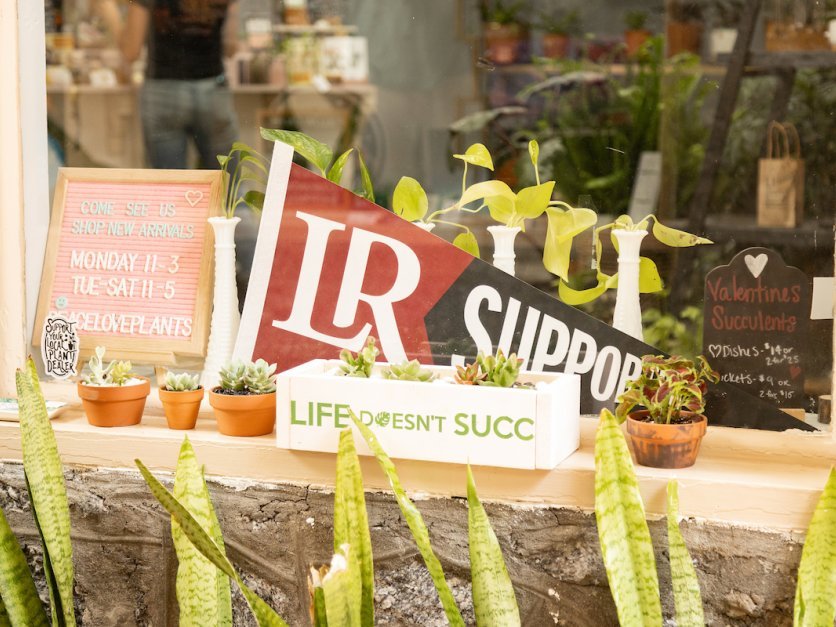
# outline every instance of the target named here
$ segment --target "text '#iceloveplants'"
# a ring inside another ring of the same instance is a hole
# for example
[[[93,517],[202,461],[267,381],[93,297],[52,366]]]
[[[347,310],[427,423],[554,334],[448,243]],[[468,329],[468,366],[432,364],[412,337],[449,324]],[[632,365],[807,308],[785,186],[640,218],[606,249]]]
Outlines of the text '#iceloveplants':
[[[504,440],[513,438],[528,442],[534,438],[534,420],[528,417],[494,416],[487,414],[460,412],[453,415],[451,420],[448,416],[403,412],[373,411],[353,408],[362,422],[369,426],[396,430],[447,433],[459,436],[494,437]],[[346,404],[310,401],[298,404],[293,399],[290,403],[291,426],[320,427],[343,429],[351,425],[350,406]]]

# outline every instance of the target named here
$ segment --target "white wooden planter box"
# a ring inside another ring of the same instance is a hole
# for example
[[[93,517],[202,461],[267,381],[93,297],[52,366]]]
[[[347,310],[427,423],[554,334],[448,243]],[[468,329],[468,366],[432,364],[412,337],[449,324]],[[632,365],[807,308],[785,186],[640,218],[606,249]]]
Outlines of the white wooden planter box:
[[[351,424],[349,408],[374,431],[383,447],[391,457],[398,458],[529,469],[552,469],[579,447],[580,376],[551,373],[522,373],[520,381],[541,383],[537,389],[503,388],[459,385],[441,382],[416,382],[340,376],[332,373],[340,361],[318,359],[281,373],[277,381],[277,443],[280,448],[336,453],[340,431]],[[441,377],[452,377],[455,371],[453,367],[427,366]],[[358,432],[354,435],[359,454],[371,454]],[[379,373],[387,364],[377,364],[374,373]]]

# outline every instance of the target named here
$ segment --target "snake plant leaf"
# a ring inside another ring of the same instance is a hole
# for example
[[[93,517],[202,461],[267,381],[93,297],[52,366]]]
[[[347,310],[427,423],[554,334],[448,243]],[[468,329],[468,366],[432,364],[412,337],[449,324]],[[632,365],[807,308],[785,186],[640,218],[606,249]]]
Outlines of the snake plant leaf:
[[[653,293],[662,290],[663,286],[662,280],[655,263],[650,259],[646,257],[640,257],[639,262],[639,289],[640,293]]]
[[[678,627],[704,627],[705,622],[699,584],[694,566],[679,527],[678,516],[679,505],[678,492],[678,483],[674,480],[670,480],[667,487],[667,523],[668,543],[673,592],[676,616],[676,623]]]
[[[44,575],[48,592],[51,600],[50,607],[50,611],[53,625],[60,625],[63,617],[63,611],[61,608],[61,597],[57,585],[52,564],[50,560],[48,552],[44,551],[42,556]],[[44,536],[37,517],[33,516],[34,523],[42,546],[45,546]],[[27,493],[31,495],[31,488],[24,468],[24,478],[27,489]]]
[[[232,625],[232,611],[229,578],[212,563],[200,553],[185,534],[177,521],[172,518],[171,525],[172,538],[179,563],[176,580],[176,591],[179,607],[180,624],[186,626],[219,625]],[[192,515],[197,523],[214,538],[221,553],[225,553],[223,545],[216,540],[221,536],[219,528],[213,529],[217,522],[203,474],[190,441],[186,436],[181,447],[176,469],[173,495]]]
[[[505,564],[501,549],[486,512],[479,499],[471,469],[468,464],[467,473],[468,524],[468,535],[471,570],[473,602],[477,625],[482,626],[500,625],[510,627],[521,625],[519,612],[512,583]]]
[[[359,574],[356,569],[357,563],[350,560],[351,547],[344,545],[333,556],[329,570],[322,579],[322,588],[324,595],[327,623],[329,627],[356,627],[361,624],[361,609],[354,590],[354,581],[359,580]]]
[[[836,468],[832,468],[827,482],[818,502],[808,529],[800,561],[794,608],[794,627],[832,627],[836,616],[836,546],[834,539],[836,535]]]
[[[301,132],[276,129],[260,128],[261,138],[271,141],[278,141],[290,145],[294,150],[311,163],[325,176],[333,157],[333,151],[326,145]]]
[[[428,199],[425,191],[417,180],[411,177],[403,176],[398,182],[393,193],[392,208],[395,214],[400,216],[406,220],[411,222],[423,220],[428,210]]]
[[[20,426],[23,456],[33,513],[43,537],[43,547],[52,567],[57,598],[51,594],[52,606],[66,625],[75,626],[73,598],[73,574],[72,551],[70,536],[70,517],[62,466],[59,458],[56,440],[49,421],[34,362],[30,357],[27,362],[27,371],[17,370],[16,382],[20,411]]]
[[[473,184],[465,190],[457,204],[460,208],[474,201],[498,196],[507,198],[513,204],[516,198],[514,193],[508,185],[501,181],[491,180]]]
[[[350,582],[357,607],[360,608],[360,626],[369,627],[374,626],[374,574],[372,548],[364,492],[362,474],[351,429],[347,428],[341,432],[338,450],[335,492],[334,499],[334,547],[335,555],[345,544],[350,546],[347,557],[353,577]]]
[[[491,156],[487,148],[482,143],[476,143],[467,148],[464,154],[454,154],[453,157],[474,165],[486,168],[492,171],[494,168]]]
[[[408,497],[401,483],[393,463],[381,446],[373,432],[351,411],[351,417],[353,422],[374,454],[381,468],[389,481],[402,514],[410,530],[427,567],[439,596],[448,621],[453,627],[464,627],[464,622],[449,586],[445,578],[442,566],[432,549],[428,530],[419,511]]]
[[[0,627],[13,627],[5,607],[2,602],[2,598],[0,598]]]
[[[314,627],[328,627],[327,614],[324,592],[319,575],[315,569],[311,569],[312,573],[316,573],[318,579],[316,584],[312,584],[309,580],[309,584],[311,595],[311,622]]]
[[[361,190],[360,195],[367,200],[371,202],[375,202],[375,196],[372,182],[370,174],[362,155],[358,150],[357,152],[361,182]]]
[[[480,258],[480,252],[477,239],[471,231],[466,231],[468,232],[461,233],[455,237],[452,244],[477,258]]]
[[[601,549],[611,592],[615,602],[620,625],[624,627],[659,627],[662,623],[660,596],[654,553],[630,453],[618,422],[611,412],[603,409],[595,439],[595,511]]]
[[[343,171],[347,161],[354,149],[350,148],[341,154],[330,167],[327,173],[327,179],[336,184],[340,184],[342,179]]]
[[[547,207],[546,212],[548,223],[544,250],[543,263],[547,270],[567,282],[573,238],[596,224],[597,216],[593,210],[582,208],[573,208],[565,210],[551,207]]]
[[[287,627],[287,625],[269,605],[245,585],[243,581],[217,544],[191,514],[150,472],[140,460],[136,459],[136,464],[154,496],[179,525],[184,534],[204,556],[229,577],[235,580],[239,587],[260,627]]]
[[[658,221],[654,216],[647,217],[654,222],[652,229],[653,235],[659,242],[672,247],[688,247],[701,244],[709,244],[713,243],[711,240],[688,233],[680,230],[665,226]]]
[[[0,511],[0,596],[2,600],[0,606],[4,606],[5,623],[0,619],[0,625],[5,624],[24,625],[28,627],[47,627],[50,622],[44,610],[23,552],[1,509]]]
[[[551,198],[555,183],[554,181],[548,181],[541,184],[524,188],[516,195],[515,206],[515,213],[526,219],[533,219],[539,217],[546,209]]]

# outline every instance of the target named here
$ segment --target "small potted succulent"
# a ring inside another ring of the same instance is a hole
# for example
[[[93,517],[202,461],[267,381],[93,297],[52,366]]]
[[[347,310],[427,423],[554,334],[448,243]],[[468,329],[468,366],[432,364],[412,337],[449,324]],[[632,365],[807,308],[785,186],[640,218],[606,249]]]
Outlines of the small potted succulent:
[[[707,384],[719,382],[719,374],[711,368],[703,356],[697,357],[697,363],[680,356],[670,357],[647,355],[642,358],[642,369],[639,377],[628,383],[625,391],[618,399],[616,414],[620,421],[627,420],[627,431],[631,438],[637,462],[641,465],[660,468],[682,468],[691,466],[695,463],[702,438],[706,431],[707,420],[704,414]]]
[[[581,32],[581,22],[579,12],[575,10],[564,11],[541,14],[540,26],[543,31],[542,42],[542,56],[552,59],[561,59],[567,57],[572,36],[578,36]]]
[[[104,367],[105,347],[98,346],[88,363],[89,373],[83,376],[78,385],[78,393],[88,420],[91,425],[103,427],[128,426],[137,424],[141,422],[147,396],[150,392],[150,382],[148,378],[139,376],[132,371],[131,361],[112,361]]]
[[[253,362],[246,362],[239,360],[231,360],[219,371],[220,385],[209,391],[209,401],[215,412],[219,430],[222,434],[234,436],[252,436],[267,435],[273,432],[276,414],[276,390],[275,379],[276,364],[268,364],[263,358]]]
[[[524,56],[528,34],[526,24],[521,21],[520,14],[523,5],[521,1],[510,2],[506,0],[481,0],[480,5],[484,30],[485,54],[488,60],[496,64],[510,64],[518,62]]]
[[[669,58],[681,53],[686,52],[699,55],[700,51],[703,27],[703,21],[702,2],[698,0],[666,0],[667,10],[666,35],[667,54]]]
[[[176,373],[169,371],[166,376],[163,387],[159,387],[159,397],[162,403],[167,422],[169,428],[176,430],[186,430],[194,428],[204,394],[204,389],[199,383],[199,375],[191,375],[187,373]]]
[[[642,45],[650,38],[651,34],[646,28],[646,24],[648,16],[647,11],[638,10],[634,11],[628,11],[625,15],[624,20],[626,28],[624,36],[627,57],[633,58],[637,55]]]

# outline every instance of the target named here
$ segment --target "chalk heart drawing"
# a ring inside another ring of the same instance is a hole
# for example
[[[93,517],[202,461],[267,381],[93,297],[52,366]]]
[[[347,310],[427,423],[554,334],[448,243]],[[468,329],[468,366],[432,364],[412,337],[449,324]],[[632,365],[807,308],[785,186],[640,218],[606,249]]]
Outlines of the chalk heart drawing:
[[[791,379],[795,379],[800,375],[802,370],[800,366],[796,365],[792,365],[791,367],[790,365],[790,373]]]
[[[744,256],[744,261],[747,267],[753,276],[756,279],[761,275],[768,261],[768,256],[764,252],[756,256],[748,255]]]
[[[204,195],[202,191],[198,190],[189,190],[185,192],[185,198],[188,203],[191,207],[195,207],[203,198]]]
[[[715,358],[721,354],[722,349],[722,345],[716,344],[711,344],[708,348],[709,355],[713,358]]]

